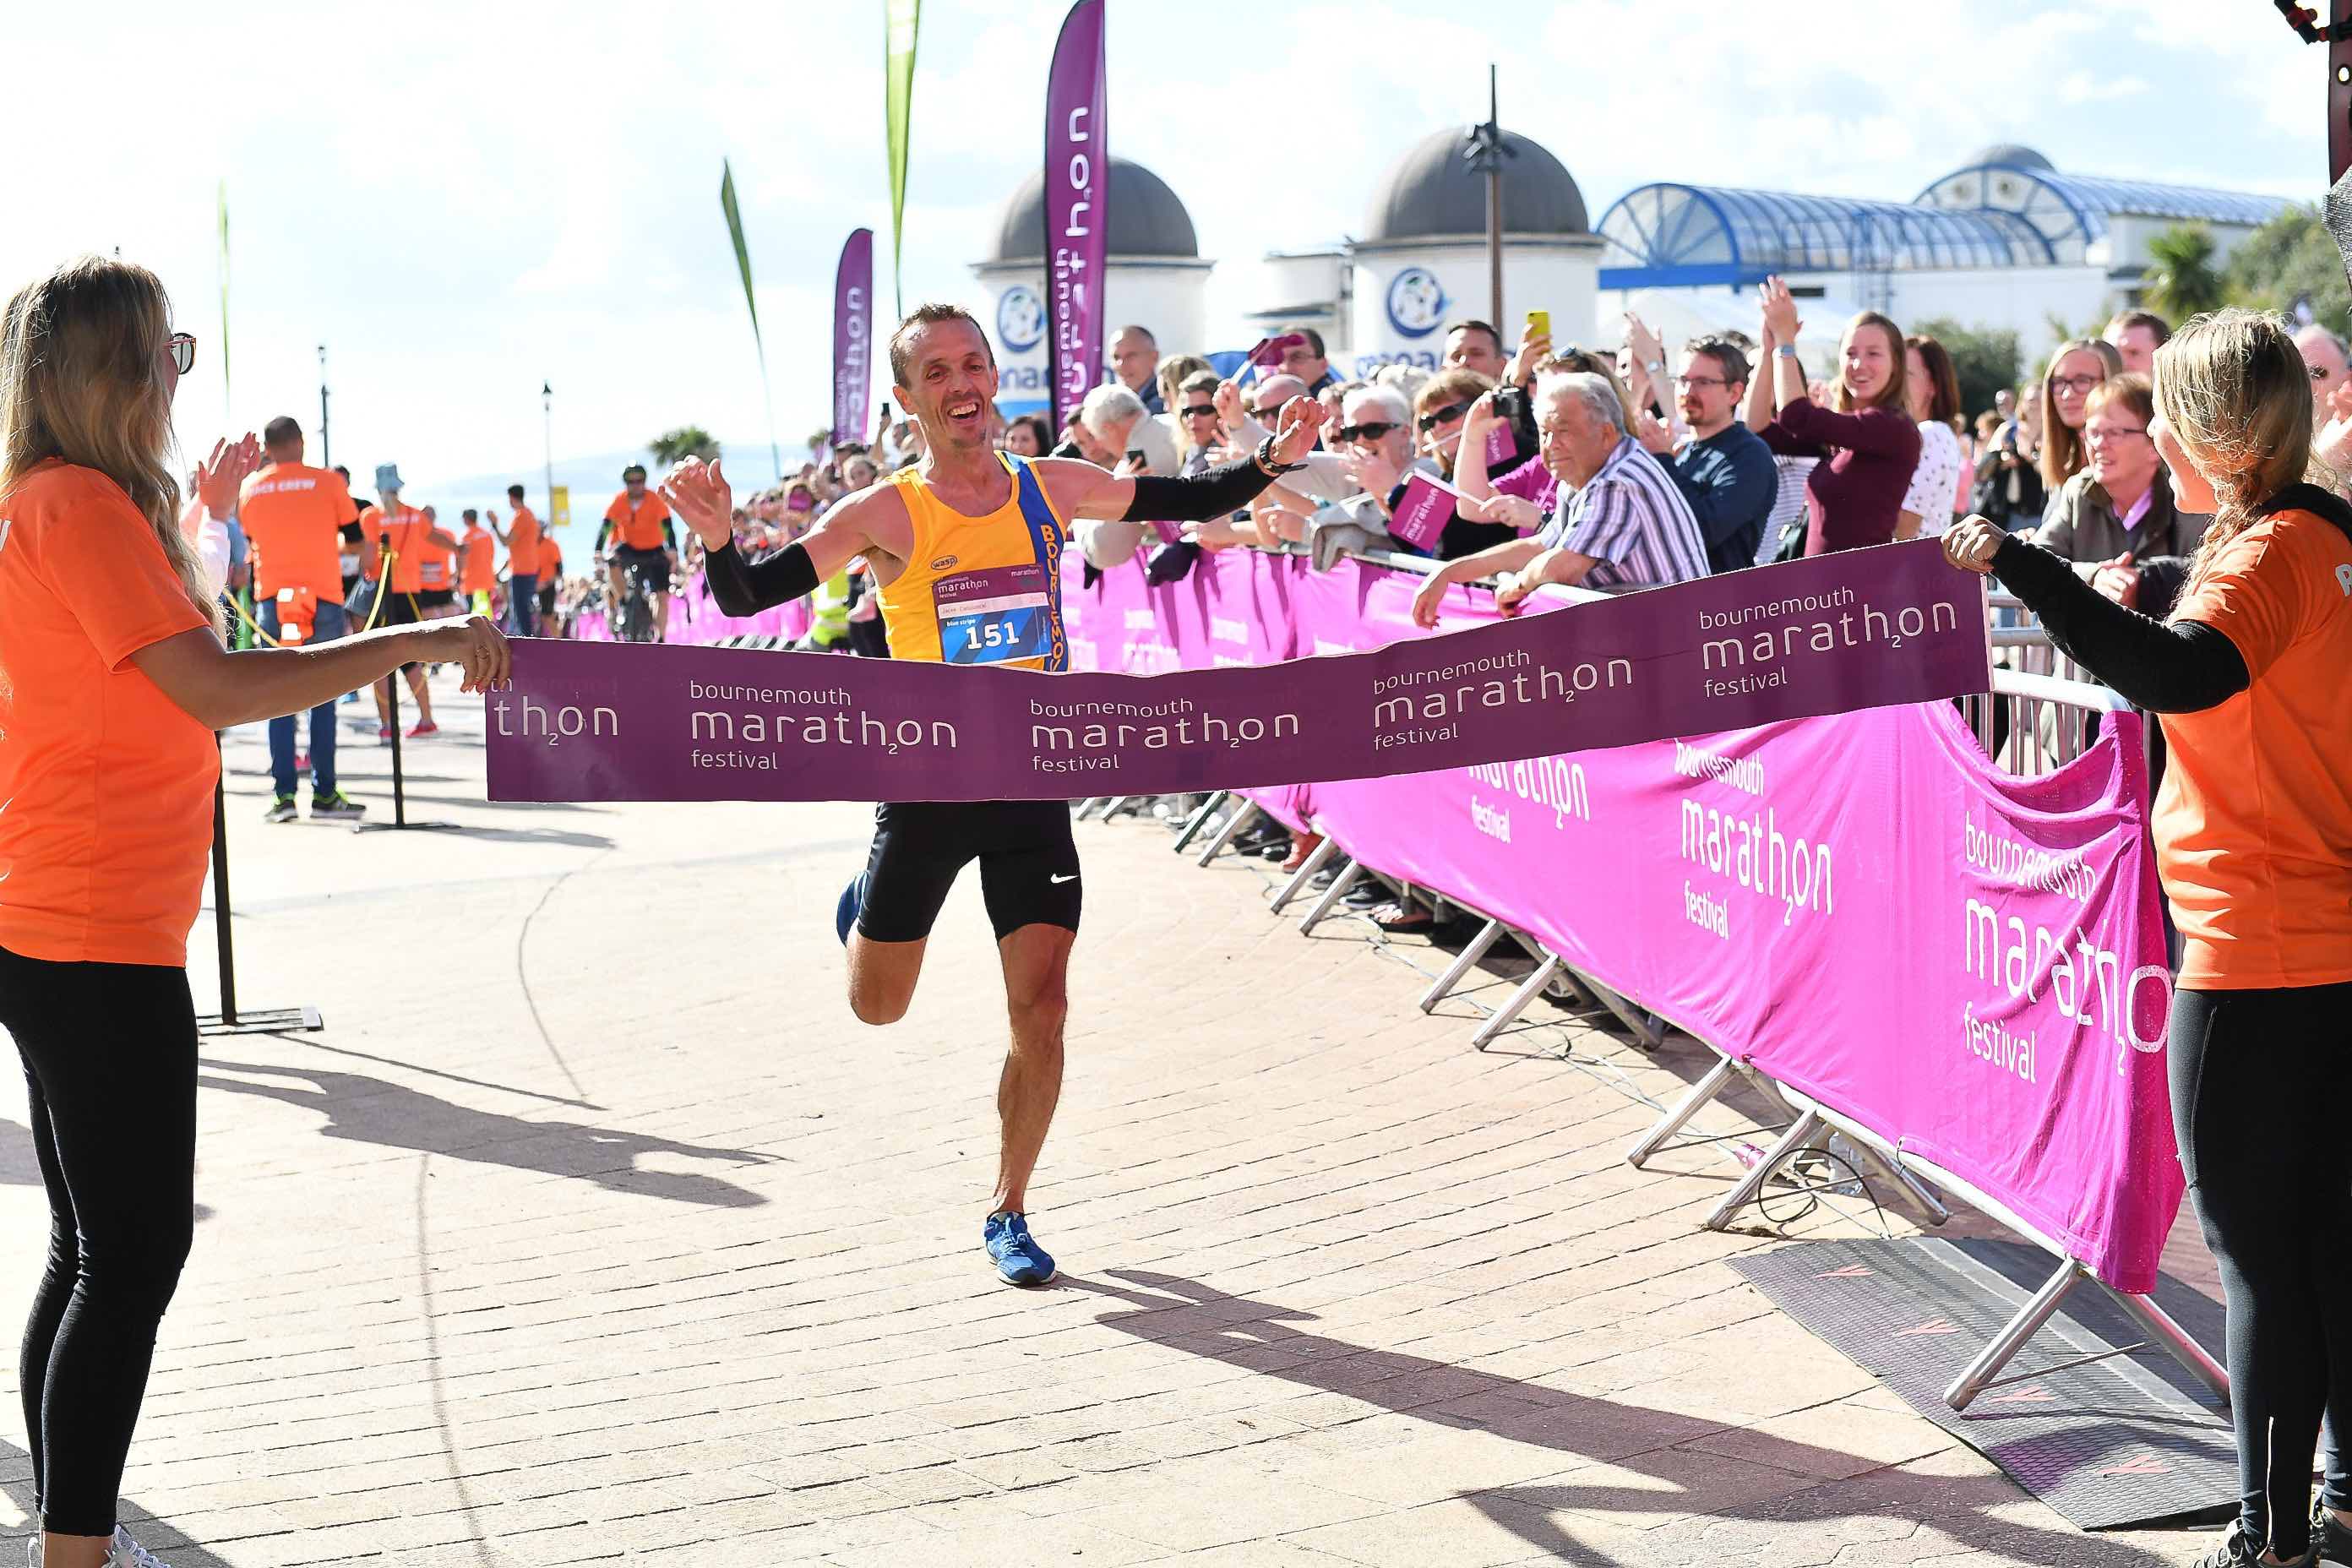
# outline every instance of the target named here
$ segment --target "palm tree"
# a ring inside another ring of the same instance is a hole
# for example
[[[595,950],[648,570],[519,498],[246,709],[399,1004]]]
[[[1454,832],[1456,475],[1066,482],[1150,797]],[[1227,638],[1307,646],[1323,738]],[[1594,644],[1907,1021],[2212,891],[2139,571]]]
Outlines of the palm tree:
[[[2144,291],[2149,306],[2177,324],[2194,315],[2220,308],[2226,301],[2226,285],[2214,263],[2216,248],[2210,230],[2201,222],[2174,226],[2147,243],[2152,268]]]
[[[667,468],[688,457],[698,457],[707,461],[720,457],[720,444],[704,429],[697,426],[688,425],[667,431],[649,443],[649,450],[657,467]]]

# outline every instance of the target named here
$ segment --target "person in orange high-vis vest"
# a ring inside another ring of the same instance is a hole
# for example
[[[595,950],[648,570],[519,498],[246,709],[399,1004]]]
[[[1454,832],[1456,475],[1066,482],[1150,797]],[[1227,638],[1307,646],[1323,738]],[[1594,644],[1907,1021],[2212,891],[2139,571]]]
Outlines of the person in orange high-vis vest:
[[[515,636],[534,636],[538,583],[541,580],[541,549],[543,531],[540,519],[526,506],[524,486],[511,484],[507,491],[513,516],[510,528],[501,529],[496,512],[490,513],[488,523],[509,552],[508,580],[509,605],[509,627]]]
[[[461,540],[457,589],[473,613],[488,614],[497,580],[495,535],[482,526],[478,510],[468,507],[461,515],[466,529]]]
[[[401,479],[395,464],[385,464],[375,470],[380,503],[361,512],[361,525],[377,562],[378,594],[383,605],[376,624],[386,626],[415,625],[425,620],[422,602],[427,563],[439,552],[454,550],[458,541],[436,528],[425,512],[401,503]],[[410,661],[402,671],[419,710],[419,721],[407,731],[409,738],[425,738],[437,734],[423,665]],[[388,744],[392,738],[391,684],[388,677],[375,685],[380,743]],[[446,571],[446,556],[439,556]]]
[[[461,663],[468,689],[503,686],[509,672],[505,640],[485,619],[404,627],[299,647],[228,651],[219,635],[218,587],[183,533],[171,458],[173,395],[195,362],[195,339],[171,330],[169,300],[152,271],[118,259],[82,257],[17,291],[0,317],[0,1023],[26,1071],[26,1132],[50,1212],[47,1243],[21,1348],[29,1474],[39,1516],[30,1558],[44,1568],[146,1568],[156,1562],[121,1525],[120,1488],[158,1334],[193,1238],[199,1037],[185,963],[206,880],[221,758],[215,732],[316,708],[415,658]],[[205,465],[205,511],[225,522],[261,451],[249,435]],[[196,1443],[207,1415],[158,1410],[176,1446]],[[8,1252],[30,1273],[30,1237]]]

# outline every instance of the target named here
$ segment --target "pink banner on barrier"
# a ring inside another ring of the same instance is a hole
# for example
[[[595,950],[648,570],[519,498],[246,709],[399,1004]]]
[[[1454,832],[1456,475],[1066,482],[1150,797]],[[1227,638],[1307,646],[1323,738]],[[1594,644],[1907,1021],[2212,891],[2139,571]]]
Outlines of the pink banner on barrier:
[[[1365,863],[1527,930],[1594,979],[1979,1187],[2122,1290],[2147,1290],[2184,1191],[2168,1111],[2163,1045],[2169,981],[2144,804],[2147,795],[2138,717],[2113,714],[2087,754],[2053,775],[2014,778],[1991,764],[1948,704],[1930,702],[1486,766],[1244,792],[1291,824],[1329,831]],[[1234,596],[1233,575],[1280,585],[1280,624],[1292,654],[1351,652],[1423,635],[1410,620],[1418,578],[1348,560],[1315,574],[1298,558],[1219,552],[1219,600]],[[1096,668],[1121,668],[1130,645],[1156,668],[1200,654],[1186,599],[1147,587],[1137,567],[1065,595],[1093,613]],[[1494,620],[1491,595],[1456,587],[1443,600],[1441,630]]]

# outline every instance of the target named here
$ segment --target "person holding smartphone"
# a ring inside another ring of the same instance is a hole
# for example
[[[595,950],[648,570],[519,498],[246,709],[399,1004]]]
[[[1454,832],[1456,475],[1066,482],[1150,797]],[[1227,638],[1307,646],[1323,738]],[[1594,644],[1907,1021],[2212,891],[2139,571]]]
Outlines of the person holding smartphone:
[[[468,690],[505,685],[508,644],[485,617],[390,628],[310,646],[228,652],[219,635],[216,593],[180,527],[171,417],[173,392],[195,359],[195,340],[172,331],[166,291],[144,267],[92,256],[68,262],[14,295],[0,323],[0,1025],[13,1037],[27,1077],[30,1130],[52,1216],[47,1254],[23,1343],[21,1389],[41,1534],[31,1558],[41,1568],[163,1568],[119,1526],[117,1494],[157,1334],[193,1236],[197,1036],[184,951],[205,878],[220,760],[213,731],[315,708],[414,660],[461,664]],[[258,442],[248,435],[231,460],[239,480],[258,466]]]

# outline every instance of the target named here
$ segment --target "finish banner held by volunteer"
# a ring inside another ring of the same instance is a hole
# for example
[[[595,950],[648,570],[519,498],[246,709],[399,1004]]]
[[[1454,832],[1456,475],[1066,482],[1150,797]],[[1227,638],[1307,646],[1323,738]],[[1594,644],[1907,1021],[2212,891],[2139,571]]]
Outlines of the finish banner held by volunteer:
[[[513,687],[489,700],[489,795],[499,801],[753,800],[1004,800],[1170,793],[1383,776],[1607,747],[1987,690],[1990,664],[1981,580],[1949,569],[1933,541],[1835,554],[1574,605],[1357,653],[1152,675],[1037,673],[756,650],[523,641],[515,647]]]

